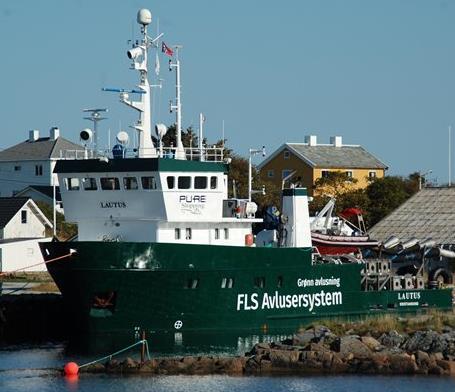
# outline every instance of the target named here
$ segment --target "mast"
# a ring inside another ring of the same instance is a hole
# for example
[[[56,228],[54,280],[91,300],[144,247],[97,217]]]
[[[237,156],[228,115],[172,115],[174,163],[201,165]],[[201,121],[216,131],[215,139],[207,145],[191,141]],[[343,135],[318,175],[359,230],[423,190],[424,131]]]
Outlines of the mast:
[[[127,53],[128,57],[132,60],[132,69],[139,71],[140,77],[139,84],[136,86],[140,89],[127,90],[115,88],[103,88],[103,91],[120,92],[120,101],[139,112],[139,119],[133,127],[138,131],[138,157],[157,157],[157,151],[152,140],[151,126],[152,122],[151,117],[151,87],[148,80],[148,70],[147,66],[148,56],[147,51],[150,46],[156,46],[156,41],[163,35],[161,34],[153,40],[147,35],[147,26],[151,23],[152,17],[151,12],[146,9],[139,9],[137,16],[137,21],[141,26],[141,30],[142,38],[140,43],[136,42],[133,46]],[[141,95],[139,101],[133,101],[128,98],[130,93]]]
[[[176,96],[175,105],[172,105],[171,101],[170,111],[175,110],[176,114],[176,142],[175,159],[179,159],[183,160],[186,159],[186,155],[183,146],[181,138],[182,127],[181,120],[181,92],[180,69],[179,50],[183,47],[179,45],[174,46],[176,53],[176,60],[173,64],[171,59],[169,62],[169,69],[175,68],[176,72]]]

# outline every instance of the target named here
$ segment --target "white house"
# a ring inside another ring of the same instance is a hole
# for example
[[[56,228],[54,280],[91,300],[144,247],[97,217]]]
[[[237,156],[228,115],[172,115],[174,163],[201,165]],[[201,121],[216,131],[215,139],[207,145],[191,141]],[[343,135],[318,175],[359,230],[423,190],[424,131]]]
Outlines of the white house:
[[[52,207],[54,195],[53,193],[54,191],[52,186],[36,185],[30,185],[16,194],[15,197],[28,197],[32,199],[36,202],[40,201],[48,204]],[[56,186],[55,193],[56,211],[63,214],[64,212],[62,204],[60,191],[58,186]]]
[[[38,245],[38,241],[49,241],[51,238],[45,238],[45,234],[46,227],[52,228],[52,224],[44,215],[31,198],[11,197],[4,197],[0,199],[0,271],[7,272],[37,264],[34,268],[27,269],[27,271],[46,271],[46,266],[42,264],[43,260]]]
[[[49,137],[40,137],[38,130],[30,130],[28,140],[27,140],[0,152],[0,197],[8,197],[16,194],[30,185],[45,186],[53,186],[53,177],[57,186],[58,182],[57,176],[53,176],[53,170],[57,160],[84,154],[84,149],[83,147],[60,136],[60,130],[54,126],[50,131]],[[68,152],[73,152],[69,156]]]

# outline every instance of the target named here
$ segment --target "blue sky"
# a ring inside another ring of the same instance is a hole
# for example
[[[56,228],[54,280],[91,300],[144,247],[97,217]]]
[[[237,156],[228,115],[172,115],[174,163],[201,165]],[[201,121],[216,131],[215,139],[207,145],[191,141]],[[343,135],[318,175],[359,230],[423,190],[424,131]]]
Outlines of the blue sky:
[[[342,135],[344,143],[362,145],[386,163],[390,174],[406,175],[411,172],[432,170],[431,178],[441,183],[448,182],[448,125],[453,124],[455,137],[455,1],[381,0],[248,1],[178,0],[173,1],[105,0],[2,0],[0,4],[1,82],[3,97],[0,111],[2,139],[0,149],[27,139],[29,129],[38,129],[46,136],[51,126],[59,126],[64,137],[77,141],[80,129],[91,125],[82,119],[82,109],[88,107],[108,107],[110,119],[101,123],[100,140],[106,146],[108,129],[115,133],[133,122],[137,116],[118,102],[117,95],[100,92],[103,86],[134,87],[138,75],[130,70],[126,52],[133,27],[137,34],[136,13],[139,8],[148,7],[154,15],[151,30],[155,31],[157,18],[167,44],[182,44],[183,124],[197,126],[199,111],[206,114],[206,136],[213,141],[220,139],[223,119],[229,146],[243,156],[249,148],[265,145],[270,153],[284,142],[303,142],[304,135],[317,134],[319,142],[327,143],[331,135]],[[174,94],[174,74],[167,71],[166,59],[162,56],[161,75],[165,80],[160,96],[161,108],[154,120],[170,124],[175,118],[168,113],[168,103]]]

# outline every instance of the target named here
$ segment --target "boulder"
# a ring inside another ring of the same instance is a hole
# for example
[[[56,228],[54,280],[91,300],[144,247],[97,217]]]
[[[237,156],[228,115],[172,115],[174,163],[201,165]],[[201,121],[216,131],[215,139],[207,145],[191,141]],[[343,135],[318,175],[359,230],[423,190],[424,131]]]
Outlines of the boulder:
[[[299,361],[300,355],[300,351],[291,350],[293,351],[287,350],[271,350],[269,356],[271,362],[274,367],[293,367],[293,365]]]
[[[398,374],[413,374],[417,373],[419,369],[413,357],[405,353],[400,353],[402,354],[397,354],[391,355],[389,359],[390,361],[390,368],[393,373]]]
[[[308,328],[304,331],[294,335],[292,341],[292,345],[297,346],[305,346],[312,342],[315,343],[324,342],[329,344],[337,337],[330,330],[330,329],[322,325],[317,325]]]
[[[377,340],[374,338],[370,336],[364,336],[360,338],[361,342],[367,346],[370,350],[375,351],[381,346],[381,343]]]
[[[332,350],[340,353],[342,357],[347,359],[350,353],[355,358],[360,359],[364,359],[371,358],[372,354],[371,349],[358,338],[358,336],[353,335],[351,336],[344,336],[336,340],[332,345]]]
[[[381,344],[389,348],[394,348],[398,347],[404,342],[405,338],[404,336],[400,335],[397,331],[393,330],[391,331],[383,334],[378,340]]]

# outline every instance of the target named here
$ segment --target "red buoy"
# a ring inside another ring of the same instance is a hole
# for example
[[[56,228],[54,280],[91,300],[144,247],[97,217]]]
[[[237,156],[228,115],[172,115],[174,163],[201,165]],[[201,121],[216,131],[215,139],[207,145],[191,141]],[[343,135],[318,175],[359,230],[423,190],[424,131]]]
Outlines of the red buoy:
[[[79,368],[78,364],[74,362],[68,362],[64,367],[64,371],[65,375],[70,376],[74,376],[78,374]]]

